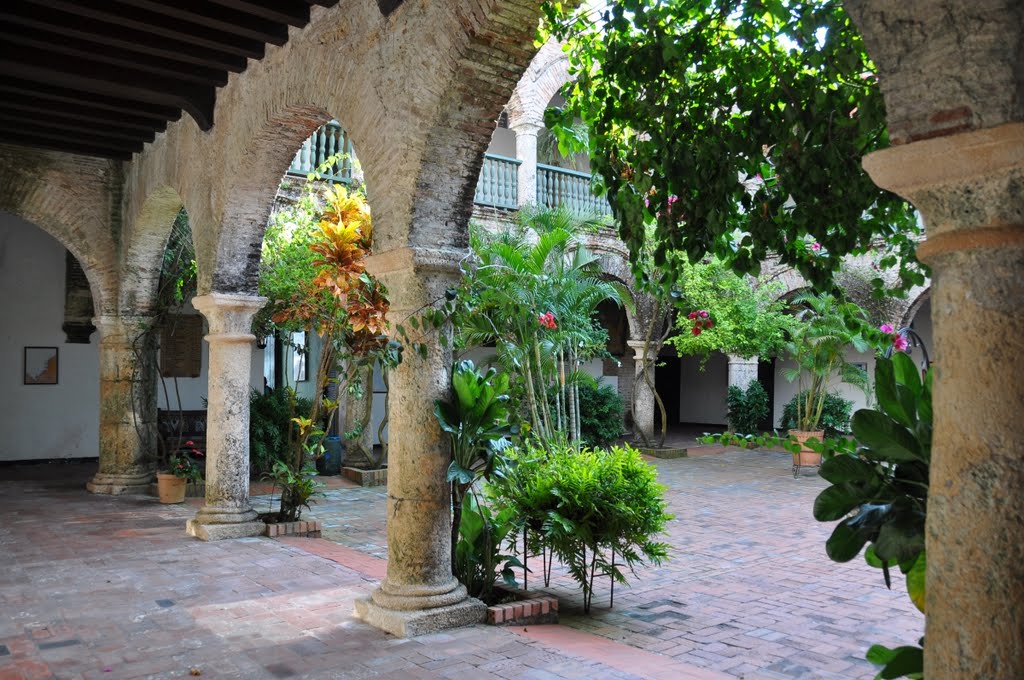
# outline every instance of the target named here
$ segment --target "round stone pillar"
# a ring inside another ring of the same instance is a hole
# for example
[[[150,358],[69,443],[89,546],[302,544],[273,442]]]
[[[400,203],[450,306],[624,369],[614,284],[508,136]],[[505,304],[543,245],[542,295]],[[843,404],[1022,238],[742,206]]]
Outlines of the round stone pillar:
[[[539,130],[543,127],[541,123],[524,121],[515,124],[510,128],[516,133],[516,156],[521,162],[518,168],[517,184],[518,188],[517,202],[519,206],[538,203],[537,178],[537,144]]]
[[[634,427],[639,439],[648,443],[654,443],[654,418],[656,403],[654,385],[655,376],[654,365],[656,357],[645,354],[645,341],[629,340],[626,344],[634,351],[635,375],[633,386],[632,402],[633,406],[632,411]]]
[[[879,151],[864,158],[864,166],[876,183],[911,200],[924,216],[928,237],[918,248],[918,256],[932,267],[932,315],[936,358],[933,391],[934,426],[926,543],[928,564],[926,610],[925,676],[931,680],[1024,678],[1024,474],[1024,164],[1024,124],[1016,123],[978,131],[921,141]]]
[[[728,384],[730,387],[735,386],[745,390],[752,382],[756,382],[758,378],[758,365],[759,359],[757,355],[747,358],[733,354],[728,355]]]
[[[154,474],[157,450],[156,368],[156,341],[154,332],[150,327],[153,318],[144,316],[116,316],[102,315],[92,319],[99,332],[100,389],[99,472],[85,485],[90,492],[115,495],[148,493]]]
[[[445,476],[451,459],[450,444],[434,417],[434,400],[450,398],[451,358],[450,342],[442,347],[439,337],[452,332],[448,325],[438,331],[426,330],[416,340],[428,345],[426,359],[407,345],[400,365],[389,374],[389,457],[387,495],[387,526],[388,560],[386,578],[372,595],[356,602],[357,614],[368,623],[398,636],[414,636],[442,629],[482,622],[487,610],[481,601],[468,597],[466,588],[453,577],[450,559],[450,486]],[[409,328],[408,317],[443,297],[447,289],[456,284],[460,276],[457,264],[461,253],[417,250],[406,248],[370,257],[367,268],[387,285],[391,302],[390,321]]]
[[[205,337],[209,347],[205,504],[187,524],[188,533],[205,541],[260,535],[264,529],[249,501],[249,405],[253,335],[250,329],[253,316],[267,302],[265,297],[214,293],[192,299],[192,305],[205,316],[209,325],[209,333]]]

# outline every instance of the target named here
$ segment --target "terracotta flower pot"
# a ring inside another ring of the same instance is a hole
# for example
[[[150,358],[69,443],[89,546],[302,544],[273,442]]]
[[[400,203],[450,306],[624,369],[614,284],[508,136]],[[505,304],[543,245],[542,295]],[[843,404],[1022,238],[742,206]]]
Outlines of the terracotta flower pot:
[[[824,431],[819,430],[815,431],[808,431],[790,430],[790,434],[801,444],[801,452],[793,454],[794,474],[797,474],[800,468],[805,467],[813,467],[821,465],[821,454],[812,450],[806,446],[805,442],[809,439],[814,438],[821,442],[824,438]]]
[[[157,473],[157,480],[159,501],[166,504],[181,503],[185,500],[187,480],[182,477],[167,473]]]

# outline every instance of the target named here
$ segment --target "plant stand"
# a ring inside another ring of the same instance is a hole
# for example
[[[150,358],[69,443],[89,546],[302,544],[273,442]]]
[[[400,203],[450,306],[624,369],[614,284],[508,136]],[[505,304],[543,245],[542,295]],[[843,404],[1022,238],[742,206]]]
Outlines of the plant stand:
[[[824,440],[824,431],[805,431],[791,430],[790,433],[801,445],[801,449],[799,453],[793,453],[793,474],[794,478],[799,478],[804,468],[816,468],[820,467],[821,461],[821,454],[807,447],[805,443],[808,439],[815,438],[820,442]]]

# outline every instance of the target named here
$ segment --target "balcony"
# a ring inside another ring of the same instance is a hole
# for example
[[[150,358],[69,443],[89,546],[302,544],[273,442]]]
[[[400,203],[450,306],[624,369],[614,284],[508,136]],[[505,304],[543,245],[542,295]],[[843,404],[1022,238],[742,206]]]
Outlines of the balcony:
[[[346,131],[334,120],[320,128],[304,141],[287,171],[287,175],[304,178],[315,173],[320,179],[347,184],[353,182],[353,164],[355,157],[351,141]],[[587,173],[537,163],[536,188],[536,203],[549,208],[565,207],[574,214],[588,217],[608,215],[612,212],[605,198],[591,195],[591,176]],[[473,201],[478,205],[508,210],[518,209],[520,202],[518,176],[523,160],[491,154],[485,154]],[[333,158],[333,162],[325,168],[325,164]]]

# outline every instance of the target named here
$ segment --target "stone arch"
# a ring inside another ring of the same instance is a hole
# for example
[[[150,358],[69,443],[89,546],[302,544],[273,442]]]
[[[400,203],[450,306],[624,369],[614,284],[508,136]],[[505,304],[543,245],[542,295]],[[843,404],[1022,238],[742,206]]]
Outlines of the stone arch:
[[[129,219],[126,226],[126,242],[124,248],[121,293],[119,302],[122,312],[133,314],[143,314],[153,310],[156,303],[164,253],[173,224],[185,204],[174,187],[164,186],[156,189],[143,201],[140,211]]]
[[[568,69],[568,59],[560,44],[552,39],[542,46],[519,82],[508,104],[509,126],[514,128],[521,123],[543,124],[544,112],[553,96],[571,79]]]
[[[110,313],[116,309],[118,284],[116,261],[116,245],[112,237],[111,210],[116,195],[112,188],[118,175],[113,162],[94,158],[67,155],[54,152],[0,146],[0,209],[33,224],[54,238],[78,260],[89,282],[96,314]],[[55,186],[68,191],[55,190]]]
[[[606,276],[617,281],[627,288],[632,299],[632,308],[628,305],[624,305],[628,328],[628,339],[634,339],[635,334],[643,333],[643,327],[646,320],[642,318],[645,311],[650,312],[646,303],[646,296],[638,290],[629,263],[629,256],[622,243],[607,234],[594,234],[587,238],[584,244],[588,250],[599,257],[602,271]]]
[[[925,303],[931,299],[931,286],[928,284],[923,286],[916,286],[911,291],[907,298],[908,302],[899,320],[901,328],[909,326]]]

